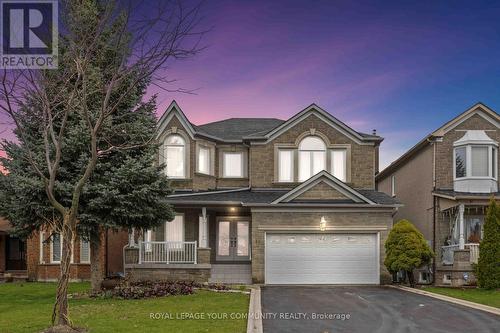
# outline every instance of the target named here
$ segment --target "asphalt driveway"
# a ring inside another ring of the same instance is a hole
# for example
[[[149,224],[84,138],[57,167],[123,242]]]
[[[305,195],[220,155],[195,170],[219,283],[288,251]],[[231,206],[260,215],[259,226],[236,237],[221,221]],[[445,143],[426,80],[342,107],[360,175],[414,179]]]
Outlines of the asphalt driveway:
[[[447,332],[455,333],[464,332],[500,332],[500,316],[424,296],[387,287],[369,286],[322,286],[314,287],[292,286],[264,286],[261,290],[264,333],[295,332],[325,333],[340,332]]]

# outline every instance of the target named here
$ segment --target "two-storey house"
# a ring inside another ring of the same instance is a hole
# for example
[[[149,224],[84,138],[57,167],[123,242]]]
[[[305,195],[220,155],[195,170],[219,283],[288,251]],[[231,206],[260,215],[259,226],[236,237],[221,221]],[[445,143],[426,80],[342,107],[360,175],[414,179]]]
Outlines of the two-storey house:
[[[313,104],[287,120],[268,118],[233,118],[197,126],[191,123],[177,104],[173,102],[159,120],[157,138],[161,146],[158,163],[165,164],[165,172],[171,179],[175,192],[167,198],[177,213],[175,219],[154,230],[136,231],[124,253],[126,273],[133,279],[178,279],[230,283],[304,284],[378,284],[390,278],[384,267],[384,243],[393,222],[392,216],[399,205],[395,198],[375,190],[375,177],[378,167],[378,156],[381,137],[355,131],[318,106]]]
[[[421,269],[418,273],[418,280],[422,283],[434,283],[440,285],[452,284],[456,286],[475,283],[472,264],[477,263],[479,255],[479,244],[483,235],[483,225],[489,198],[499,199],[498,186],[498,143],[500,139],[500,116],[482,103],[478,103],[428,135],[384,170],[376,176],[378,189],[398,199],[404,206],[398,209],[395,220],[407,219],[414,223],[433,247],[436,255],[433,266]]]

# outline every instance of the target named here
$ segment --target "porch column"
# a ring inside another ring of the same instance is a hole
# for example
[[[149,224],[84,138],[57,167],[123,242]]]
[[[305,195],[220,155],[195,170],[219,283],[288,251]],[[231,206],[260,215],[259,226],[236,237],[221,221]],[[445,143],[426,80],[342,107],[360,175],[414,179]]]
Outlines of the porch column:
[[[206,207],[202,207],[202,214],[199,219],[199,246],[202,248],[208,248],[208,223],[206,211]]]
[[[464,229],[464,204],[460,204],[459,207],[459,249],[462,250],[465,248]]]

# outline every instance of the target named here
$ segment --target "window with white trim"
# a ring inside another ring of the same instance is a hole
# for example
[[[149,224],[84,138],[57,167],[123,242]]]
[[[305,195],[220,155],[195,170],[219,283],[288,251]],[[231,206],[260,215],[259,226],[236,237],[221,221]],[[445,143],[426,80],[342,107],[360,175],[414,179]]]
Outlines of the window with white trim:
[[[171,178],[186,178],[186,142],[183,137],[177,134],[172,134],[167,137],[165,141],[164,150],[166,169],[167,176]]]
[[[210,170],[211,160],[210,156],[211,156],[209,148],[204,146],[200,146],[198,151],[198,155],[197,172],[209,175],[211,173]]]
[[[165,239],[166,241],[175,242],[183,242],[184,240],[184,216],[183,214],[179,214],[175,216],[175,217],[172,221],[166,222],[165,235]]]
[[[223,152],[223,174],[222,174],[224,178],[243,178],[244,176],[243,152]]]
[[[59,263],[61,262],[62,252],[62,247],[63,243],[61,235],[58,233],[53,233],[51,239],[51,263]]]
[[[308,179],[319,172],[326,169],[326,146],[322,139],[316,136],[308,136],[301,141],[299,145],[299,181],[304,181]]]
[[[454,148],[455,164],[455,179],[468,178],[497,178],[497,162],[498,156],[496,147],[488,145],[467,145]]]
[[[80,263],[90,263],[90,244],[89,240],[82,238],[80,238]]]
[[[346,183],[347,177],[347,149],[340,149],[336,148],[331,150],[331,172],[333,176]]]
[[[280,149],[278,152],[278,178],[279,182],[294,182],[294,151],[289,149]]]
[[[44,237],[45,233],[42,231],[40,231],[40,237],[39,254],[39,263],[41,264],[45,263],[44,260],[44,241],[45,241]]]

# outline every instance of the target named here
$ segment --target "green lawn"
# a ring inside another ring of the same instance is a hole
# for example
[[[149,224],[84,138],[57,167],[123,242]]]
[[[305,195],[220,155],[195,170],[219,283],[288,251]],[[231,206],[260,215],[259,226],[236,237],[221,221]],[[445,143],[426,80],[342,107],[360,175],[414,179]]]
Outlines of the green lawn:
[[[76,326],[88,328],[92,333],[123,332],[129,331],[146,332],[246,332],[246,317],[248,310],[249,296],[241,293],[219,293],[208,291],[196,291],[194,295],[168,297],[138,300],[96,299],[84,298],[70,300],[70,316]],[[2,283],[0,287],[0,332],[36,332],[50,326],[50,321],[56,285],[52,283]],[[86,291],[89,287],[89,283],[72,283],[69,288],[71,293]],[[172,319],[150,319],[150,313],[169,313]],[[201,313],[205,318],[197,319],[179,319],[185,313],[192,314]],[[237,319],[230,318],[242,315],[245,317]]]
[[[473,302],[500,308],[500,291],[496,290],[472,289],[447,288],[433,287],[424,287],[423,290],[444,295]]]

